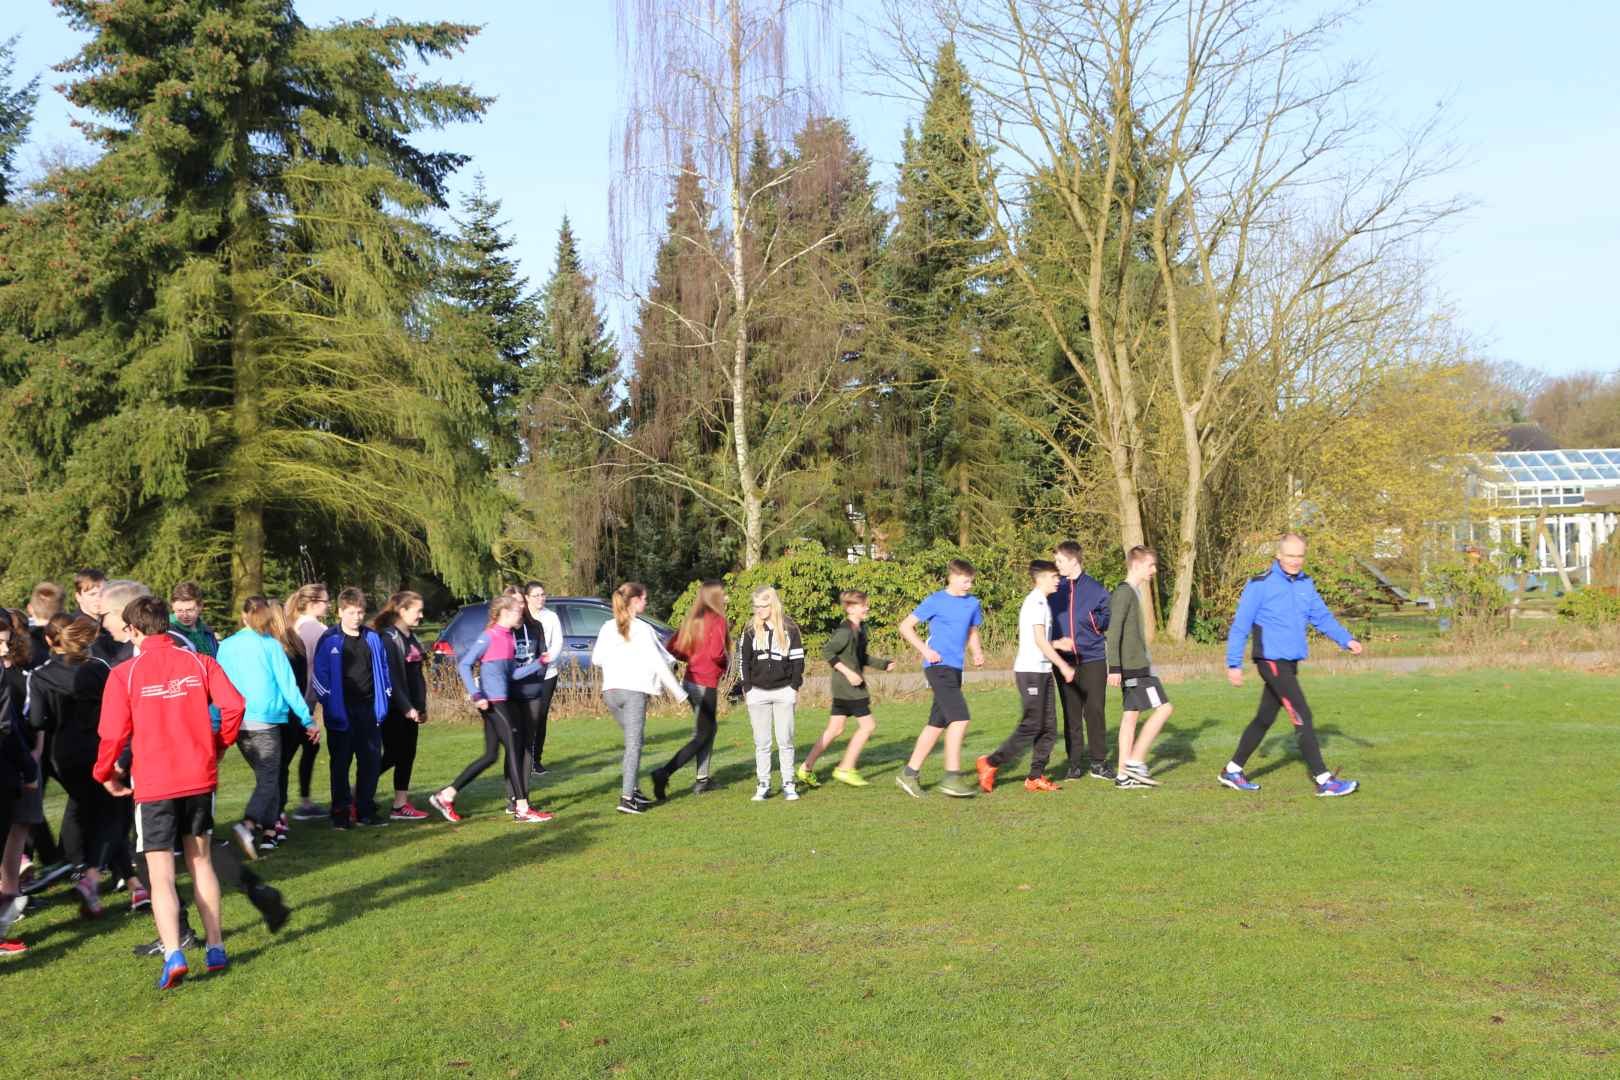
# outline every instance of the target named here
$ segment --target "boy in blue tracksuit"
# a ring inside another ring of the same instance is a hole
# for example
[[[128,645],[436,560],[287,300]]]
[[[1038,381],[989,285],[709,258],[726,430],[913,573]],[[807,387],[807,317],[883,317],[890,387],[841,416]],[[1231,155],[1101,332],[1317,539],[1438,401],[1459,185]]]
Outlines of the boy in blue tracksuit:
[[[1113,783],[1116,775],[1107,766],[1108,745],[1106,727],[1107,653],[1105,634],[1110,622],[1110,593],[1098,580],[1083,572],[1082,550],[1078,542],[1069,539],[1055,546],[1053,559],[1061,577],[1056,591],[1047,598],[1052,615],[1052,646],[1074,673],[1070,678],[1055,672],[1064,721],[1064,741],[1067,759],[1067,780],[1088,776]]]
[[[346,829],[353,823],[381,827],[390,823],[386,814],[377,814],[375,799],[381,760],[381,723],[388,712],[392,689],[385,643],[377,632],[365,624],[366,597],[360,589],[346,587],[338,596],[339,623],[327,629],[317,641],[312,667],[312,685],[325,714],[331,783],[333,828]],[[352,795],[349,780],[350,760],[355,762],[356,775]]]
[[[1226,659],[1229,683],[1240,688],[1243,681],[1242,662],[1245,640],[1253,636],[1252,658],[1265,685],[1256,715],[1242,734],[1235,754],[1218,778],[1222,784],[1235,790],[1252,791],[1260,788],[1243,774],[1243,765],[1260,744],[1279,711],[1285,709],[1298,731],[1299,745],[1321,798],[1347,795],[1358,789],[1358,781],[1336,779],[1324,764],[1309,707],[1297,679],[1298,663],[1307,657],[1307,625],[1311,626],[1353,654],[1360,655],[1362,647],[1327,609],[1311,578],[1303,572],[1306,542],[1298,533],[1286,533],[1279,542],[1276,559],[1269,571],[1251,578],[1244,588],[1228,638]]]

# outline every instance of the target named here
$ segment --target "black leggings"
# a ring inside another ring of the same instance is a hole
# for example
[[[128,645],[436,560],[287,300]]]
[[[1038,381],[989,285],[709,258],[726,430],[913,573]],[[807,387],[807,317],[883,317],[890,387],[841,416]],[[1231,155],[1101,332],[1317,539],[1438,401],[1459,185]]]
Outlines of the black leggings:
[[[65,824],[62,831],[64,855],[71,862],[97,867],[105,865],[118,877],[129,876],[129,855],[123,833],[125,825],[117,800],[92,778],[90,765],[86,765],[81,769],[71,766],[58,772],[58,779],[71,800],[76,826],[70,830]]]
[[[278,815],[285,813],[289,795],[289,781],[294,760],[299,757],[301,747],[308,749],[312,745],[308,741],[305,729],[296,717],[290,716],[288,721],[281,726],[281,756],[279,765],[277,801]],[[304,792],[307,797],[308,787],[307,780],[304,785]]]
[[[301,801],[306,802],[310,800],[312,780],[317,757],[320,751],[320,744],[305,741],[302,746],[298,767],[299,793]]]
[[[1090,763],[1104,763],[1108,755],[1106,720],[1107,662],[1103,660],[1077,662],[1075,655],[1060,652],[1060,656],[1077,669],[1073,682],[1063,682],[1060,673],[1054,672],[1063,714],[1063,734],[1068,766],[1071,771],[1085,766],[1088,741],[1090,745]]]
[[[694,711],[694,733],[691,739],[680,748],[660,772],[666,777],[671,776],[689,761],[696,761],[699,774],[705,776],[717,730],[717,689],[688,682],[684,684]]]
[[[410,791],[413,767],[417,754],[419,735],[419,723],[391,711],[382,724],[382,758],[379,772],[386,773],[391,767],[394,771],[393,791]]]
[[[536,698],[512,701],[514,708],[523,710],[527,737],[525,746],[528,752],[528,763],[526,768],[538,768],[542,765],[544,748],[548,727],[549,714],[558,680],[554,677],[542,680],[539,694]]]
[[[517,737],[522,727],[514,724],[508,701],[491,701],[487,710],[483,711],[485,742],[484,753],[467,766],[450,785],[459,792],[474,779],[495,763],[503,750],[505,755],[505,774],[508,792],[511,798],[526,800],[528,775],[524,765],[525,754]]]
[[[1257,660],[1256,665],[1264,684],[1256,715],[1243,732],[1232,761],[1241,767],[1259,746],[1280,710],[1286,709],[1297,731],[1300,749],[1313,778],[1327,772],[1312,721],[1312,714],[1297,678],[1297,661]]]

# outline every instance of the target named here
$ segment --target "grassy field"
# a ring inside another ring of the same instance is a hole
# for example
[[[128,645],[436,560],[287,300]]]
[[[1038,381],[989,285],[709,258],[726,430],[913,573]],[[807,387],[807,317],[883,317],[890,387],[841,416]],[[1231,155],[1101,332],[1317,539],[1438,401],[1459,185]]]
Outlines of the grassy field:
[[[906,799],[892,782],[927,707],[921,701],[881,705],[866,790],[825,787],[796,803],[750,803],[752,762],[743,712],[724,713],[716,765],[725,790],[694,797],[684,776],[669,803],[638,819],[614,814],[620,735],[608,718],[570,720],[554,730],[538,804],[559,814],[547,827],[508,824],[493,772],[462,797],[471,819],[340,833],[307,824],[261,867],[297,908],[286,930],[272,939],[237,896],[225,905],[232,970],[159,995],[156,962],[131,959],[128,946],[152,936],[150,919],[118,913],[91,924],[56,902],[18,924],[32,952],[0,969],[8,1009],[7,1074],[48,1076],[509,1077],[637,1076],[1612,1077],[1620,1074],[1620,904],[1614,891],[1617,679],[1599,675],[1472,672],[1455,676],[1345,676],[1308,681],[1329,764],[1365,784],[1351,799],[1315,800],[1284,724],[1250,765],[1263,791],[1243,796],[1215,784],[1255,694],[1209,680],[1170,687],[1179,708],[1155,755],[1163,789],[1138,794],[1084,779],[1039,797],[1012,783],[976,800]],[[428,727],[416,786],[425,793],[476,753],[473,728]],[[1017,701],[1011,690],[973,695],[971,752],[985,753],[1012,727]],[[684,740],[687,724],[669,715],[653,723],[650,757],[660,761]],[[247,772],[232,752],[220,807],[242,806]],[[820,731],[820,712],[799,721],[801,752]]]

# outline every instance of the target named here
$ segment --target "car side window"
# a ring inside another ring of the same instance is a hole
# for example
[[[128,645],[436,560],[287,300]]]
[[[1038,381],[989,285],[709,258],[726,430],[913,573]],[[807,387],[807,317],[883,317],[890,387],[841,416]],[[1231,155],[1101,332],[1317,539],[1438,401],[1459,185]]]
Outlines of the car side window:
[[[565,624],[565,633],[569,636],[595,638],[599,632],[602,625],[612,619],[612,613],[610,609],[593,605],[569,605],[563,612]]]

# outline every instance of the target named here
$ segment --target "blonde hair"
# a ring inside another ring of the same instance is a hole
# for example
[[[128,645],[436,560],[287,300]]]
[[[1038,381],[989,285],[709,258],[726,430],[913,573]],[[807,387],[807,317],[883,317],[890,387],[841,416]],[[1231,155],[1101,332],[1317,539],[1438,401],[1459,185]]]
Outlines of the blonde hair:
[[[523,601],[518,597],[503,593],[491,601],[489,605],[489,620],[485,628],[495,626],[501,613],[507,611],[523,609]]]
[[[730,652],[729,631],[722,599],[725,591],[724,584],[717,580],[706,580],[699,588],[689,612],[679,628],[673,642],[674,648],[686,654],[704,643],[707,631],[706,613],[712,612],[720,617],[725,634],[723,652]]]
[[[244,600],[242,610],[243,621],[247,628],[262,636],[281,637],[277,632],[280,613],[279,607],[263,595],[253,595]]]
[[[767,624],[779,634],[785,634],[789,623],[777,591],[772,586],[762,586],[754,590],[752,597],[755,608],[753,612],[753,627],[756,637],[764,632]],[[763,616],[757,608],[762,604],[768,605],[768,611]]]
[[[290,622],[295,622],[304,615],[308,608],[323,597],[330,598],[330,593],[325,584],[316,582],[302,585],[287,597],[284,607],[285,616]]]
[[[629,641],[633,616],[630,607],[633,599],[646,596],[646,588],[638,582],[627,582],[620,585],[614,592],[612,598],[612,608],[617,629],[624,640]]]

